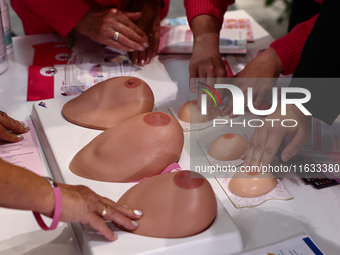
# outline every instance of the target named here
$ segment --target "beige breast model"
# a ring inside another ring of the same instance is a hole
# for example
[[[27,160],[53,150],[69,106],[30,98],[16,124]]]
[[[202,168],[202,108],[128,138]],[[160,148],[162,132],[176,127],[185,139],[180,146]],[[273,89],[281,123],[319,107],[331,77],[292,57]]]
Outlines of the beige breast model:
[[[229,190],[234,194],[241,197],[255,197],[263,195],[269,192],[275,188],[277,184],[277,180],[272,174],[267,172],[263,173],[257,173],[237,172],[232,178],[229,183]]]
[[[63,116],[69,121],[77,125],[89,128],[104,130],[114,126],[141,113],[151,112],[153,110],[154,102],[154,98],[153,93],[149,86],[142,80],[134,77],[118,77],[116,78],[108,79],[93,86],[77,97],[71,100],[65,104],[62,110]]]
[[[130,208],[141,210],[143,213],[142,219],[138,220],[139,226],[133,233],[146,236],[165,238],[177,238],[191,236],[199,233],[208,228],[216,216],[217,210],[217,204],[215,195],[212,188],[207,180],[201,175],[197,173],[191,172],[192,175],[200,178],[190,178],[190,171],[181,171],[155,176],[134,186],[125,193],[117,202]]]
[[[244,137],[238,134],[231,133],[227,133],[217,137],[211,144],[208,150],[208,153],[212,158],[223,161],[227,161],[236,160],[240,158],[240,157],[245,151],[248,145],[248,140]]]
[[[138,181],[146,177],[150,177],[159,174],[170,164],[178,161],[183,148],[184,138],[183,131],[177,120],[173,117],[163,112],[153,112],[139,115],[128,120],[105,131],[94,139],[75,155],[70,164],[70,170],[75,174],[85,178],[102,181],[113,182],[127,182]]]
[[[200,110],[198,109],[197,104],[197,100],[193,100],[185,103],[181,108],[178,114],[179,119],[180,119],[185,122],[190,123],[196,124],[199,123],[203,123],[215,119],[220,113],[218,108],[215,108],[215,110],[214,114],[202,115]]]

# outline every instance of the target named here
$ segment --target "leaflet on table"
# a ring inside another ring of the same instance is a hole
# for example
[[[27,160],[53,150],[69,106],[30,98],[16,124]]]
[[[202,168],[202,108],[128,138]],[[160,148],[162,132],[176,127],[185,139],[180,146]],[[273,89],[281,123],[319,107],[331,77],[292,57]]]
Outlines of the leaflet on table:
[[[30,131],[21,135],[25,138],[21,141],[16,143],[10,143],[0,140],[0,157],[4,160],[8,162],[25,168],[39,175],[44,176],[44,169],[39,150],[36,136],[33,125],[31,120],[23,121],[26,125],[30,127]]]
[[[296,237],[277,244],[276,244],[262,248],[248,252],[242,253],[239,254],[241,255],[296,255],[322,255],[324,254],[317,246],[312,240],[309,236],[306,236],[303,235]]]
[[[239,28],[248,30],[247,31],[247,42],[254,42],[254,36],[252,30],[251,23],[250,19],[232,19],[224,18],[223,25],[224,28],[233,29]],[[162,25],[169,25],[173,26],[178,25],[188,25],[187,17],[181,17],[177,18],[170,18],[164,22],[162,22]]]
[[[121,62],[113,62],[115,63],[94,64],[90,63],[86,63],[78,65],[67,65],[45,66],[29,66],[28,84],[27,101],[34,101],[59,97],[79,94],[95,84],[110,78],[121,76],[130,76],[133,71],[137,68],[131,63],[126,64]]]
[[[180,26],[165,26],[161,27],[161,32],[159,50],[160,53],[179,53],[181,54],[192,53],[193,45],[193,36],[189,26],[178,25]],[[225,29],[223,28],[220,33],[220,53],[232,53],[243,54],[247,53],[247,29]]]

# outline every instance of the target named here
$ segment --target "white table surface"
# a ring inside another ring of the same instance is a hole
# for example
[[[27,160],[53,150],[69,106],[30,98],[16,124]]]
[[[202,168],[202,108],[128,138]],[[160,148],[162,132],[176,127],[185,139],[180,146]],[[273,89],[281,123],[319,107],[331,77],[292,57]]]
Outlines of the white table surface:
[[[339,218],[340,206],[340,185],[318,191],[304,184],[297,178],[283,179],[284,185],[295,198],[290,201],[269,201],[257,207],[252,208],[236,209],[216,182],[212,181],[215,192],[235,222],[241,232],[246,251],[284,240],[302,233],[308,234],[326,254],[335,255],[340,254],[340,222]],[[62,224],[54,231],[46,232],[41,230],[35,221],[31,212],[20,211],[0,208],[0,255],[32,254],[37,255],[50,254],[76,255],[81,254],[71,228],[66,224]],[[0,109],[16,119],[21,120],[29,117],[32,109],[32,102],[26,102],[28,71],[28,65],[32,64],[34,52],[32,45],[46,42],[62,40],[59,36],[50,34],[20,37],[13,38],[14,48],[14,53],[9,56],[9,68],[4,74],[0,75]],[[243,11],[233,11],[226,14],[227,18],[251,18],[253,31],[256,43],[248,44],[248,49],[257,49],[266,48],[273,39],[264,29]],[[165,69],[169,71],[169,77],[181,86],[188,86],[188,61],[180,61],[180,65],[175,62],[167,61],[164,64]],[[146,70],[152,68],[151,64],[145,67]],[[113,251],[108,251],[109,255]]]

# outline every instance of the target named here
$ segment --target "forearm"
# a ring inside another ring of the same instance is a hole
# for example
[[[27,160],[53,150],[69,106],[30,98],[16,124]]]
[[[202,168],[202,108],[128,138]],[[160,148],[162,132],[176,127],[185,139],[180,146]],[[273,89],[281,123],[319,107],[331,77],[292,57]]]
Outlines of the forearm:
[[[220,25],[221,27],[219,20],[213,16],[209,15],[199,15],[192,19],[191,24],[191,28],[193,33],[194,41],[194,48],[196,44],[204,43],[209,44],[210,47],[206,49],[209,50],[218,50],[219,46],[219,41]]]
[[[5,207],[14,209],[31,210],[51,216],[54,209],[54,198],[53,191],[50,185],[46,180],[30,171],[18,166],[13,165],[0,159],[0,207]]]

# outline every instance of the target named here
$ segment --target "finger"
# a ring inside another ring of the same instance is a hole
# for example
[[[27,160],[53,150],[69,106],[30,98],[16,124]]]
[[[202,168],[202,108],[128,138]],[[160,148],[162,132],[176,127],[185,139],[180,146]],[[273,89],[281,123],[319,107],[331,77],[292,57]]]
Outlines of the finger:
[[[154,55],[156,51],[156,42],[154,37],[153,39],[153,35],[150,35],[149,38],[149,46],[146,50],[146,64],[149,64]]]
[[[268,136],[268,132],[266,128],[262,127],[257,134],[256,139],[254,143],[252,153],[253,151],[253,153],[250,160],[249,158],[249,163],[248,165],[254,166],[258,166],[260,161],[261,161],[264,151],[267,145]]]
[[[137,65],[138,63],[138,52],[136,51],[131,52],[129,53],[130,57],[131,60],[133,64]]]
[[[277,133],[273,133],[273,132],[269,134],[268,138],[264,151],[262,158],[260,162],[260,165],[266,165],[271,164],[276,154],[280,147],[281,143],[285,136],[285,132]]]
[[[282,152],[281,157],[281,159],[285,162],[286,162],[298,153],[301,149],[308,141],[310,137],[309,135],[300,129],[299,129],[295,136],[285,148]]]
[[[23,140],[23,136],[15,134],[10,132],[1,125],[0,126],[0,139],[2,139],[9,142],[18,142],[22,140]]]
[[[24,125],[24,124],[10,117],[4,112],[0,111],[0,125],[1,125],[6,129],[12,131],[16,133],[25,133],[29,131],[29,127]]]
[[[192,93],[196,93],[196,84],[198,76],[198,68],[197,70],[196,66],[191,66],[190,64],[189,69],[189,76],[190,74],[189,83],[189,89]]]
[[[114,223],[130,231],[135,229],[138,227],[138,223],[136,221],[132,220],[127,217],[110,205],[106,205],[107,207],[107,211],[104,217],[103,215],[103,218],[107,220],[111,220]],[[98,209],[101,210],[103,210],[97,214],[101,216],[103,211],[104,206],[102,209]]]
[[[101,201],[102,203],[108,205],[112,206],[115,209],[127,217],[134,220],[140,219],[143,214],[140,210],[136,210],[129,208],[126,206],[118,204],[114,202],[107,198],[103,197],[102,196]]]
[[[146,62],[146,52],[145,50],[143,51],[138,52],[138,63],[140,66],[144,66]]]
[[[221,116],[226,116],[230,114],[233,108],[233,98],[234,97],[230,96],[228,101],[226,105],[222,110],[221,112]]]
[[[117,41],[114,41],[113,39],[113,35],[111,38],[109,37],[104,38],[102,43],[109,46],[114,48],[120,50],[128,52],[131,52],[135,50],[136,49],[133,49],[129,47],[123,45],[119,42],[120,38],[119,37]],[[118,36],[121,37],[121,35]]]
[[[122,27],[125,27],[130,29],[131,36],[133,35],[134,37],[137,36],[138,40],[136,41],[142,45],[147,42],[148,38],[146,34],[144,33],[142,29],[141,29],[125,15],[122,12],[122,15],[117,15],[117,18],[118,24],[122,25]]]
[[[118,237],[108,226],[102,218],[97,215],[93,214],[92,213],[89,217],[87,224],[91,226],[94,229],[101,233],[107,240],[114,241],[118,239]],[[86,224],[85,222],[84,224]]]
[[[254,108],[258,110],[261,110],[260,107],[263,102],[264,102],[266,94],[262,93],[259,93],[253,103]]]
[[[245,152],[244,153],[244,161],[242,165],[245,166],[246,166],[250,165],[250,161],[251,161],[254,150],[255,145],[257,141],[257,136],[259,135],[260,129],[261,128],[256,128],[247,147]]]
[[[138,21],[136,20],[140,19],[141,15],[141,12],[123,12],[123,14],[125,14],[129,19],[133,21]]]
[[[140,51],[144,51],[149,45],[144,39],[139,36],[130,28],[122,25],[123,24],[118,23],[118,24],[115,28],[117,33],[118,32],[119,32],[119,36],[117,40],[114,40],[114,34],[112,30],[112,40],[113,40],[128,48]]]

